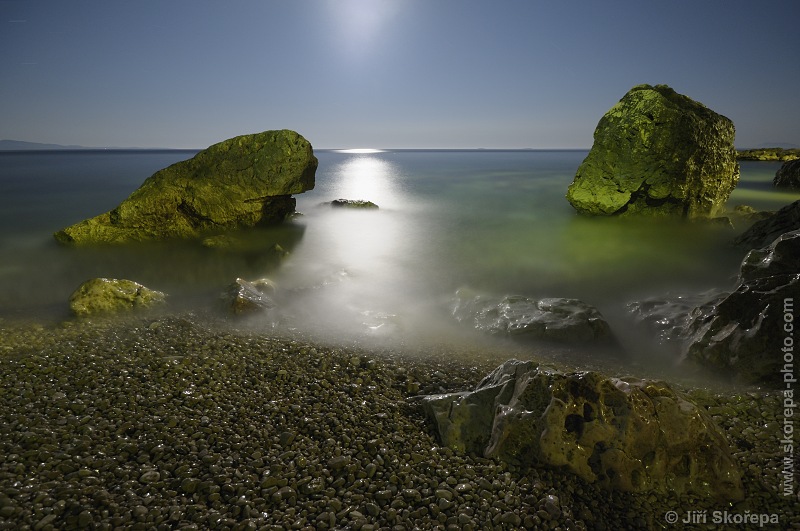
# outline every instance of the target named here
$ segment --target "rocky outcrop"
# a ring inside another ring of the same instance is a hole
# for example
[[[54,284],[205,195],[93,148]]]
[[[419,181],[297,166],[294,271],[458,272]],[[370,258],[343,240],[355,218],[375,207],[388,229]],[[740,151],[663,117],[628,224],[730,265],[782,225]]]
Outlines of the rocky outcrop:
[[[275,307],[276,305],[272,297],[276,291],[275,283],[268,279],[260,279],[250,282],[238,277],[226,290],[222,295],[221,299],[223,306],[235,315],[250,314],[267,310]]]
[[[738,285],[732,292],[693,310],[687,327],[686,360],[747,383],[762,383],[779,384],[782,376],[784,339],[783,326],[787,303],[793,308],[794,301],[800,299],[800,229],[778,237],[769,247],[750,251],[742,263]]]
[[[734,125],[730,120],[664,85],[640,85],[633,88],[601,118],[595,131],[592,149],[579,168],[567,194],[567,199],[579,213],[590,215],[632,215],[677,216],[691,218],[719,215],[739,178],[739,168],[734,147]]]
[[[358,200],[342,199],[338,199],[330,202],[330,206],[335,207],[342,208],[365,209],[375,209],[379,208],[377,204],[367,200]]]
[[[800,295],[800,229],[780,236],[767,247],[750,251],[741,264],[738,282],[731,292],[715,291],[689,296],[653,299],[631,303],[629,309],[639,323],[649,327],[663,344],[673,346],[683,361],[743,383],[779,384],[784,361],[782,348],[785,335],[781,332],[788,302],[791,308]]]
[[[800,191],[800,159],[799,159],[786,162],[779,168],[773,181],[774,186],[777,188]]]
[[[741,476],[724,436],[704,410],[662,381],[607,378],[595,372],[564,373],[539,367],[535,363],[512,360],[506,362],[482,380],[474,391],[425,396],[421,401],[427,415],[434,422],[441,445],[486,457],[495,457],[522,467],[537,465],[566,469],[587,481],[608,488],[631,492],[692,493],[728,501],[743,499]]]
[[[740,160],[765,161],[787,161],[800,159],[800,149],[790,148],[766,148],[739,150],[737,152],[737,158]]]
[[[494,334],[562,342],[610,342],[612,338],[610,327],[596,308],[578,299],[555,298],[535,299],[522,296],[507,296],[498,300],[475,294],[466,289],[461,289],[457,292],[453,314],[457,320],[482,331]]]
[[[800,199],[782,208],[773,215],[763,220],[756,222],[747,230],[733,240],[734,245],[750,249],[754,249],[764,247],[771,244],[776,238],[785,233],[800,229]]]
[[[73,314],[80,317],[85,317],[100,314],[110,314],[137,309],[153,307],[165,302],[166,294],[150,289],[134,281],[123,279],[95,278],[85,282],[70,296],[69,305]]]
[[[199,237],[209,232],[219,232],[280,222],[295,210],[295,200],[291,195],[312,189],[318,162],[308,141],[294,131],[280,130],[236,137],[211,146],[189,160],[177,163],[154,174],[115,209],[66,228],[54,235],[59,242],[75,245],[117,243]]]

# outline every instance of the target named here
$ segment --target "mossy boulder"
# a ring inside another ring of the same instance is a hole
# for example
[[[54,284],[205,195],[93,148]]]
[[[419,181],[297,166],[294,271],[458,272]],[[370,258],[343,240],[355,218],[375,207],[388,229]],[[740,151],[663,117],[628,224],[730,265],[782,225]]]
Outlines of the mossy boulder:
[[[590,152],[579,168],[567,194],[567,199],[580,213],[588,215],[636,215],[673,216],[691,218],[716,216],[724,210],[724,205],[739,180],[739,168],[734,147],[735,130],[732,121],[665,85],[640,85],[633,88],[600,119],[594,134],[594,143]]]
[[[278,223],[295,210],[295,200],[291,195],[313,189],[318,162],[308,141],[295,131],[279,130],[235,137],[211,146],[191,159],[174,164],[155,173],[115,209],[66,228],[56,233],[55,238],[62,243],[80,245],[136,242],[140,241],[196,238],[206,234]]]
[[[162,292],[153,290],[131,280],[123,279],[95,278],[85,282],[70,296],[69,303],[72,313],[80,318],[100,314],[113,314],[130,310],[147,308],[159,305],[165,302],[166,295]]]
[[[462,451],[508,462],[521,467],[543,466],[567,470],[589,482],[604,488],[632,492],[674,493],[680,496],[689,493],[726,501],[741,500],[744,495],[740,472],[724,435],[704,409],[662,381],[607,377],[595,372],[563,372],[538,366],[530,361],[509,360],[485,377],[474,391],[425,396],[421,400],[422,407],[434,425],[441,444]]]

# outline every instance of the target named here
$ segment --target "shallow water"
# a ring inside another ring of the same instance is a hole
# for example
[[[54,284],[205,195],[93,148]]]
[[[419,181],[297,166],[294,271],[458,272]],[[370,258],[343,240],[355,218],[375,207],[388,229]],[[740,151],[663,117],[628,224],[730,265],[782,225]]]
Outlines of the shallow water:
[[[56,245],[51,234],[62,227],[113,208],[153,172],[194,153],[173,151],[0,153],[0,316],[61,319],[67,316],[66,299],[83,280],[97,276],[130,278],[170,294],[170,305],[179,309],[213,307],[222,289],[235,278],[272,278],[279,286],[279,309],[249,322],[254,327],[297,329],[335,341],[414,345],[478,340],[451,319],[450,307],[455,291],[462,287],[493,295],[518,294],[534,297],[575,297],[598,306],[628,349],[645,350],[638,333],[631,330],[624,304],[639,298],[731,286],[743,253],[727,244],[735,232],[712,225],[579,218],[563,196],[586,152],[578,151],[390,151],[362,154],[320,150],[316,189],[297,196],[299,216],[283,227],[250,231],[250,250],[237,252],[206,249],[194,243],[149,245],[107,249],[69,249]],[[742,181],[729,202],[774,210],[800,197],[771,189],[771,180],[780,163],[742,162]],[[339,198],[373,200],[379,210],[334,209],[323,203]],[[291,252],[279,266],[266,251],[276,242]]]

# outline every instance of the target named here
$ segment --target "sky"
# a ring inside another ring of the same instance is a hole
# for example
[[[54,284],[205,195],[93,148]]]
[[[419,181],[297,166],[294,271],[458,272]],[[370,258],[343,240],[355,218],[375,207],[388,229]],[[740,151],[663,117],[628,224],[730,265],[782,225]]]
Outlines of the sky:
[[[796,0],[623,0],[583,1],[569,0],[153,0],[0,0],[0,139],[99,147],[202,148],[230,137],[272,129],[296,129],[317,148],[590,148],[596,123],[633,85],[666,84],[733,120],[737,130],[736,147],[800,143],[800,1]]]

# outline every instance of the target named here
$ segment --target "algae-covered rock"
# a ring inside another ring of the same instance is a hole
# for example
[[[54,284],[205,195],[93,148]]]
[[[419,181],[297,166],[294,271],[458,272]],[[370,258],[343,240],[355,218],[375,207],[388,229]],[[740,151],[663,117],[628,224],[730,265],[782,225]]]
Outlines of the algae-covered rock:
[[[279,130],[236,137],[211,146],[187,161],[179,162],[155,173],[115,209],[66,228],[54,235],[59,242],[73,244],[118,243],[198,237],[209,231],[217,232],[282,222],[295,209],[295,200],[291,195],[312,189],[318,162],[308,141],[295,131]]]
[[[734,125],[729,119],[664,85],[640,85],[633,88],[600,119],[594,134],[594,143],[590,152],[579,168],[567,194],[567,199],[580,213],[590,215],[624,215],[639,214],[693,218],[718,215],[739,180],[739,168],[734,147]]]
[[[512,360],[506,362],[481,381],[474,391],[426,396],[421,402],[429,418],[434,421],[441,443],[446,446],[487,457],[494,457],[524,467],[537,465],[566,469],[591,483],[607,488],[631,492],[692,493],[727,501],[743,499],[741,475],[723,434],[704,410],[662,381],[608,378],[594,372],[565,373],[540,367],[530,362]]]
[[[123,279],[93,278],[83,283],[70,297],[69,302],[70,308],[76,316],[83,317],[98,314],[107,314],[155,306],[164,302],[166,297],[164,293],[150,289],[134,281]]]

